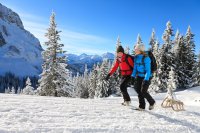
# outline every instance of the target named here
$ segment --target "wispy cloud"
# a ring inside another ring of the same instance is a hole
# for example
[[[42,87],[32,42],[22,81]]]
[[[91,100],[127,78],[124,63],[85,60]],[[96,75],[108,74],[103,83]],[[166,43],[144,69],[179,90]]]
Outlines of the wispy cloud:
[[[29,21],[33,21],[33,20],[37,22],[49,22],[47,20],[42,17],[38,16],[32,14],[26,13],[19,11],[18,13],[22,19],[29,20]]]
[[[95,42],[103,43],[111,41],[111,40],[98,36],[87,34],[77,32],[66,30],[64,29],[62,33],[61,34],[62,36],[67,38],[74,39],[82,41],[86,41]]]
[[[85,53],[93,55],[97,55],[95,54],[100,55],[103,53],[108,52],[112,52],[105,49],[104,50],[95,48],[92,48],[88,47],[90,48],[86,47],[82,46],[83,47],[74,46],[73,44],[67,43],[69,44],[64,46],[66,47],[64,48],[67,52],[68,53],[80,54]]]
[[[110,45],[115,45],[115,41],[113,41],[109,39],[103,37],[90,34],[87,34],[69,30],[65,28],[61,27],[58,26],[59,30],[63,31],[60,33],[62,43],[65,44],[64,49],[70,53],[75,53],[79,54],[83,53],[92,54],[100,54],[104,53],[108,51],[109,50],[105,48],[109,46]],[[49,22],[49,18],[46,18],[46,21],[44,18],[38,17],[37,16],[26,13],[25,14],[21,13],[23,23],[25,28],[38,38],[40,41],[42,46],[44,47],[43,45],[46,40],[45,36],[44,36],[47,31],[48,26]]]
[[[47,25],[31,21],[29,21],[25,19],[22,20],[24,25],[25,29],[29,31],[34,35],[40,40],[41,44],[44,43],[45,39],[46,40],[44,35],[45,35],[46,30],[47,32],[46,28],[47,30]]]

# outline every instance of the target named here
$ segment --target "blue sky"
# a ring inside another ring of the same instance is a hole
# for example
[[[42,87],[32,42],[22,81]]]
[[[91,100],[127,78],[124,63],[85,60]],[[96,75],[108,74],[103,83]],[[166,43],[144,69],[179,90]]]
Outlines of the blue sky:
[[[137,37],[138,33],[141,35],[143,41],[148,48],[149,39],[153,28],[155,29],[158,40],[162,43],[162,35],[166,26],[166,22],[170,20],[175,33],[178,28],[182,35],[185,35],[188,25],[190,25],[193,33],[195,34],[196,50],[199,53],[200,45],[200,0],[166,0],[168,1],[160,0],[0,0],[1,3],[15,11],[19,14],[24,24],[25,28],[35,35],[40,40],[42,45],[45,40],[44,34],[49,24],[49,20],[52,10],[56,13],[56,20],[59,30],[61,30],[61,40],[65,45],[64,49],[71,53],[79,54],[83,53],[92,54],[102,54],[106,52],[114,52],[115,50],[117,38],[119,34],[123,47],[128,46],[132,49]]]

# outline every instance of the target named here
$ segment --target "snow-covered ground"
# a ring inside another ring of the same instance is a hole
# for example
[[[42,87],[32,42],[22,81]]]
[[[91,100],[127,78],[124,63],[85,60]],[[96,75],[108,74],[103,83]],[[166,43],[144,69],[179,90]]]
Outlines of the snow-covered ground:
[[[200,87],[196,87],[185,91],[177,92],[177,98],[184,102],[186,111],[176,112],[169,108],[167,109],[161,107],[160,105],[166,94],[154,94],[157,104],[154,110],[138,111],[134,110],[130,107],[126,107],[119,105],[122,101],[122,97],[112,97],[100,99],[76,99],[61,97],[62,98],[21,95],[0,94],[0,133],[14,132],[21,133],[49,132],[52,133],[94,133],[103,133],[101,132],[110,133],[179,133],[200,133]],[[138,106],[138,101],[136,96],[132,95],[132,106]]]

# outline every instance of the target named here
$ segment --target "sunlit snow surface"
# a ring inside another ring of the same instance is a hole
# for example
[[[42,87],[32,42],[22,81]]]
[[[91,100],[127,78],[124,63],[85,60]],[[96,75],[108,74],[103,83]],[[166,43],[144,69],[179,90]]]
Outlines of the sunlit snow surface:
[[[157,94],[153,95],[157,102],[155,109],[151,111],[148,110],[148,103],[145,111],[138,111],[131,109],[138,106],[138,101],[137,97],[131,89],[128,90],[131,91],[132,107],[121,106],[122,97],[112,97],[100,99],[81,99],[77,98],[53,97],[30,96],[24,95],[0,94],[0,133],[14,132],[21,133],[49,132],[52,133],[115,133],[191,133],[200,133],[200,87],[196,87],[188,90],[177,92],[177,98],[185,103],[185,111],[179,112],[175,112],[170,108],[166,109],[161,107],[160,105],[166,93]]]

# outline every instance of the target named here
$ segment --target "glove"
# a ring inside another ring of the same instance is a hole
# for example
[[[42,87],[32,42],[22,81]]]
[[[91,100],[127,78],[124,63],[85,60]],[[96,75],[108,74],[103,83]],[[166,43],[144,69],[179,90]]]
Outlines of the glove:
[[[110,74],[108,74],[105,79],[106,80],[108,80],[110,78]]]
[[[131,82],[130,80],[132,86],[133,84],[134,86],[135,80],[135,78],[133,77],[131,77]]]

